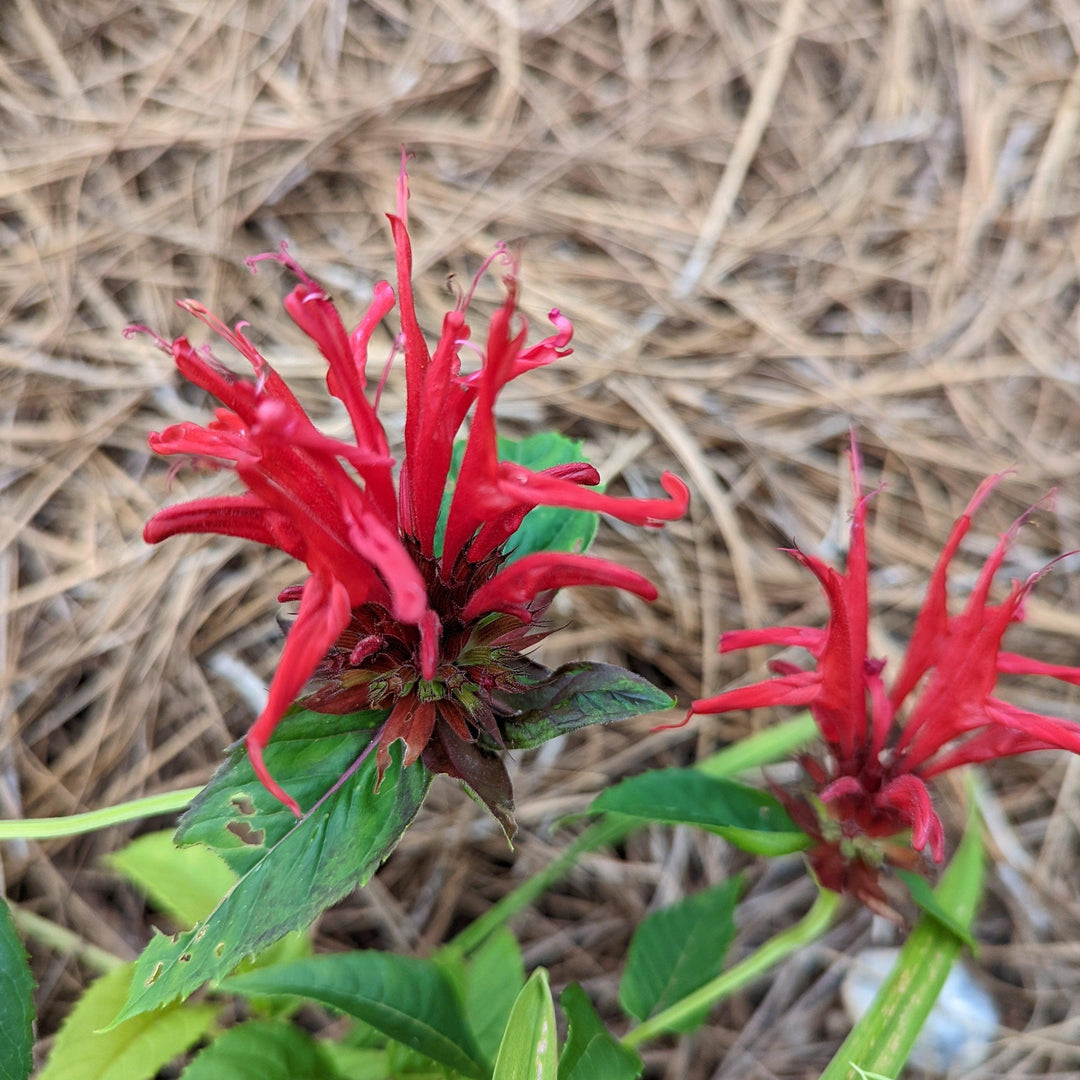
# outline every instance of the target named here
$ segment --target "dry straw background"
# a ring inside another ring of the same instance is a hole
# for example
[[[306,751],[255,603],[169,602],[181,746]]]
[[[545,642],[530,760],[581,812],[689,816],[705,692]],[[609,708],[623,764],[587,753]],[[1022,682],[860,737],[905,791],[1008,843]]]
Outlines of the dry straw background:
[[[656,533],[605,525],[598,551],[636,565],[663,586],[657,605],[581,590],[560,609],[569,625],[546,650],[549,663],[580,654],[629,663],[688,699],[747,675],[746,658],[714,654],[721,628],[824,617],[823,602],[806,574],[775,549],[791,540],[835,556],[845,535],[845,433],[856,425],[875,497],[875,650],[896,656],[949,523],[985,473],[1014,467],[965,547],[961,587],[1013,515],[1057,487],[1016,545],[1009,571],[1020,577],[1080,543],[1079,185],[1080,3],[1073,0],[387,0],[7,0],[0,8],[0,656],[0,807],[5,817],[62,814],[202,781],[252,717],[247,684],[268,678],[280,646],[273,596],[299,575],[283,556],[225,540],[179,539],[151,551],[139,537],[143,521],[170,498],[228,489],[230,477],[183,472],[167,490],[167,465],[148,456],[146,431],[208,410],[146,338],[123,339],[126,323],[145,322],[167,336],[197,330],[173,302],[194,295],[230,321],[241,317],[318,418],[332,427],[319,358],[280,312],[281,277],[244,270],[242,257],[285,239],[353,317],[392,264],[387,223],[401,143],[413,151],[411,208],[422,320],[429,329],[500,238],[523,252],[524,303],[538,329],[554,304],[576,322],[576,354],[506,394],[503,431],[518,435],[553,426],[583,440],[614,491],[652,492],[664,467],[679,470],[695,489],[690,518]],[[449,783],[441,784],[376,882],[323,919],[318,943],[426,951],[559,851],[570,832],[549,827],[617,775],[706,753],[770,718],[734,716],[647,738],[648,720],[588,734],[519,761],[520,841],[512,857],[485,817]],[[992,859],[977,971],[1002,1008],[1000,1039],[977,1077],[1075,1076],[1080,1067],[1080,762],[1051,753],[998,764],[986,773]],[[610,1018],[629,928],[649,909],[748,864],[749,896],[735,949],[740,953],[806,909],[811,891],[796,861],[750,865],[718,842],[660,829],[593,857],[518,924],[530,964],[547,964],[557,985],[578,977]],[[814,1077],[845,1030],[835,997],[847,955],[885,933],[854,909],[822,944],[721,1009],[698,1036],[648,1052],[650,1078]],[[133,826],[69,842],[4,846],[7,896],[99,948],[131,958],[145,942],[152,913],[97,860],[135,833]],[[1011,645],[1063,662],[1080,662],[1080,582],[1075,559],[1043,580]],[[44,1044],[94,970],[93,954],[31,943]],[[1014,699],[1080,719],[1080,703],[1029,680]],[[960,790],[943,783],[937,799],[956,839]],[[400,384],[393,381],[382,408],[400,426]],[[477,307],[490,310],[499,290],[487,281]]]

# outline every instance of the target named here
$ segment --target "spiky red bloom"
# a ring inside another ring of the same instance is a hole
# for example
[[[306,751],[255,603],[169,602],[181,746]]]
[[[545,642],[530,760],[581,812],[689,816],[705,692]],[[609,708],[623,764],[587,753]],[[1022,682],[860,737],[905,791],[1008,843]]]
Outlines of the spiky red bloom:
[[[816,576],[827,598],[831,614],[824,629],[795,626],[728,632],[720,640],[721,653],[763,645],[797,646],[808,650],[817,663],[809,671],[782,660],[769,665],[780,676],[692,703],[690,716],[781,705],[809,707],[828,752],[824,760],[805,760],[817,800],[784,799],[800,825],[820,841],[811,858],[823,884],[839,891],[865,892],[867,872],[854,842],[862,838],[888,838],[910,828],[913,849],[928,848],[937,862],[945,850],[942,825],[933,808],[926,782],[941,772],[961,765],[1055,747],[1080,753],[1080,724],[1027,711],[993,696],[998,673],[1043,675],[1080,686],[1080,668],[1050,664],[1000,650],[1006,628],[1023,618],[1023,600],[1042,573],[1014,583],[1001,604],[989,603],[990,588],[1023,519],[1003,535],[987,560],[961,613],[948,615],[947,571],[979,505],[1002,477],[993,475],[983,482],[952,529],[934,570],[899,673],[888,689],[882,679],[885,661],[868,656],[868,563],[865,527],[869,498],[861,489],[858,452],[852,441],[851,466],[854,502],[846,573],[800,551],[789,554]],[[886,848],[884,855],[892,860],[897,851]]]
[[[480,732],[498,741],[492,696],[520,689],[530,663],[517,651],[531,642],[529,626],[561,586],[613,585],[652,601],[657,591],[646,578],[618,564],[573,553],[533,553],[505,566],[504,548],[531,508],[543,505],[602,512],[634,524],[656,525],[683,515],[689,498],[685,484],[669,473],[660,481],[669,498],[617,498],[589,490],[600,478],[590,465],[577,463],[536,471],[498,459],[494,414],[495,397],[512,378],[570,353],[571,323],[556,309],[549,314],[557,333],[526,348],[526,328],[514,325],[517,285],[513,264],[505,277],[507,298],[491,318],[479,371],[463,376],[458,351],[471,344],[466,318],[471,293],[446,315],[435,350],[430,352],[415,315],[411,278],[411,250],[406,221],[407,180],[403,166],[398,185],[397,215],[389,215],[395,246],[407,396],[404,459],[396,477],[387,437],[367,392],[366,365],[370,336],[396,303],[392,286],[380,281],[368,311],[349,333],[326,292],[284,252],[254,257],[280,262],[300,280],[283,304],[295,323],[315,342],[328,364],[327,386],[350,416],[356,444],[332,439],[317,430],[290,390],[244,335],[242,322],[232,331],[194,300],[180,304],[233,346],[252,365],[255,380],[241,379],[183,337],[166,344],[182,374],[223,403],[210,425],[181,423],[149,437],[157,453],[195,455],[229,464],[249,491],[242,495],[197,500],[163,509],[148,522],[143,535],[151,544],[179,533],[210,532],[245,538],[280,549],[307,565],[310,577],[283,598],[300,600],[264,709],[245,738],[251,762],[265,786],[299,815],[298,805],[268,773],[261,754],[277,724],[316,673],[324,680],[310,702],[321,711],[346,712],[367,707],[392,709],[377,744],[381,776],[392,742],[404,740],[406,766],[422,755],[428,767],[464,778],[480,791],[493,764],[474,745]],[[456,435],[471,410],[472,418],[461,467],[450,501],[440,549],[436,540]]]

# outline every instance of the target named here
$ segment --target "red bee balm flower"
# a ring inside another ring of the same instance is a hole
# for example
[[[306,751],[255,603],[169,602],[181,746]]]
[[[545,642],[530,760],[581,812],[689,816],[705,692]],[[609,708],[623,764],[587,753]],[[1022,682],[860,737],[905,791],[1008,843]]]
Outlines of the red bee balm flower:
[[[998,673],[1043,675],[1080,686],[1080,668],[1053,665],[1000,650],[1008,624],[1023,619],[1023,600],[1043,572],[1013,585],[1001,604],[989,604],[990,587],[1024,518],[1014,524],[990,554],[962,611],[950,617],[947,605],[947,571],[979,505],[1002,477],[985,479],[954,526],[935,567],[898,676],[887,690],[882,677],[886,661],[868,656],[868,563],[865,524],[870,496],[862,495],[857,447],[852,442],[851,465],[854,502],[846,572],[842,574],[818,559],[793,549],[790,555],[815,575],[827,597],[831,613],[825,629],[794,626],[728,632],[720,638],[721,653],[763,645],[800,646],[817,661],[810,671],[781,660],[769,666],[779,676],[692,703],[690,716],[781,705],[809,707],[828,752],[825,759],[803,761],[816,790],[811,800],[784,798],[797,823],[819,841],[810,858],[824,886],[882,900],[873,868],[874,846],[861,838],[889,838],[909,828],[915,851],[928,847],[935,862],[943,858],[944,841],[941,823],[933,808],[926,781],[960,765],[1054,747],[1080,753],[1080,724],[1027,711],[993,696]],[[892,846],[877,854],[892,861],[910,861],[911,851]]]
[[[422,757],[428,768],[464,779],[498,813],[510,785],[499,757],[477,746],[478,735],[500,746],[500,700],[526,688],[539,668],[519,652],[542,636],[532,625],[561,586],[612,585],[652,601],[657,591],[646,578],[618,564],[569,552],[533,552],[508,563],[506,545],[531,509],[540,505],[603,512],[633,524],[656,525],[683,515],[689,498],[685,484],[669,473],[660,481],[669,498],[617,498],[590,490],[600,479],[591,465],[572,463],[536,471],[498,459],[493,407],[498,393],[512,378],[570,353],[571,323],[556,309],[549,314],[557,333],[526,349],[526,330],[515,326],[516,267],[509,265],[506,299],[490,320],[481,366],[473,375],[460,373],[459,351],[472,346],[466,318],[471,292],[446,314],[435,350],[430,352],[416,319],[411,282],[411,250],[406,221],[407,179],[403,167],[398,186],[398,213],[389,217],[395,244],[406,383],[405,452],[396,480],[387,437],[367,392],[365,371],[369,338],[396,301],[390,284],[379,282],[367,313],[350,333],[324,290],[284,252],[253,257],[280,262],[300,280],[283,304],[328,361],[328,391],[345,404],[355,436],[355,445],[320,434],[292,393],[243,333],[243,322],[232,331],[193,300],[180,304],[233,346],[254,369],[255,381],[238,378],[184,337],[165,344],[183,375],[223,404],[207,427],[185,422],[150,436],[150,446],[160,454],[188,454],[228,463],[248,489],[247,494],[196,500],[161,510],[148,522],[143,535],[152,544],[178,533],[207,532],[246,538],[280,549],[307,565],[310,577],[280,598],[300,601],[265,708],[245,737],[253,769],[269,791],[299,815],[299,807],[267,771],[262,753],[278,722],[315,675],[320,684],[304,703],[317,711],[343,714],[367,708],[390,710],[376,742],[379,777],[389,762],[389,746],[402,739],[405,767]],[[472,418],[456,483],[444,509],[455,437],[471,409]]]

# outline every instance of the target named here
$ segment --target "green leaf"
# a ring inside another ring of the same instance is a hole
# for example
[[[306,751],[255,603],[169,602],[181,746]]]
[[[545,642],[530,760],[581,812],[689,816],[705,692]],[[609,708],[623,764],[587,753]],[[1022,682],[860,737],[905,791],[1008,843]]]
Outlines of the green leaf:
[[[151,1014],[135,1017],[108,1030],[101,1030],[112,1021],[127,996],[135,965],[127,964],[94,981],[83,994],[61,1026],[48,1060],[37,1080],[150,1080],[166,1065],[204,1037],[214,1025],[220,1010],[216,1005],[169,1006]]]
[[[968,927],[961,922],[949,911],[943,907],[924,878],[912,872],[895,868],[894,873],[906,886],[914,902],[928,915],[954,934],[975,953],[977,945]]]
[[[862,1016],[819,1080],[856,1080],[861,1073],[877,1072],[889,1076],[899,1075],[961,949],[962,942],[952,930],[930,915],[924,915],[912,930],[890,974],[880,988],[869,1010]],[[963,840],[934,893],[936,901],[960,925],[969,929],[981,895],[983,864],[980,821],[973,810]]]
[[[297,821],[289,815],[292,825],[286,832],[270,831],[271,822],[255,808],[255,821],[266,821],[267,834],[260,855],[206,921],[172,938],[157,934],[138,959],[131,994],[117,1022],[189,994],[206,981],[224,977],[246,957],[258,952],[291,930],[307,927],[319,913],[354,887],[365,883],[399,840],[424,800],[432,775],[418,762],[402,772],[400,744],[396,744],[379,793],[375,793],[375,757],[370,754],[355,774]],[[277,777],[289,788],[290,775],[280,770]]]
[[[537,968],[516,998],[499,1048],[492,1080],[558,1080],[558,1051],[554,1009],[546,969]]]
[[[509,553],[508,564],[530,553],[547,551],[584,552],[592,542],[598,527],[599,516],[592,512],[542,506],[531,510],[505,548]],[[499,460],[514,462],[536,471],[567,463],[584,461],[581,443],[552,432],[536,434],[520,441],[498,437],[497,451]],[[449,511],[467,440],[461,439],[455,443],[451,465],[435,536],[435,550],[441,553]]]
[[[308,1034],[287,1023],[275,1021],[252,1021],[232,1028],[196,1057],[181,1075],[181,1080],[333,1080],[340,1075],[320,1044]]]
[[[517,713],[503,723],[505,745],[512,749],[532,748],[559,735],[591,725],[615,721],[673,707],[674,700],[640,676],[613,665],[583,661],[562,666],[546,678],[519,694],[504,697],[503,702]]]
[[[485,1059],[469,1029],[459,997],[446,973],[433,961],[373,951],[358,951],[323,956],[239,975],[227,980],[222,989],[246,995],[293,995],[316,1001],[359,1019],[428,1058],[468,1076],[482,1078],[489,1074]]]
[[[641,1022],[681,1000],[718,975],[734,932],[733,914],[741,884],[737,878],[687,897],[668,907],[651,914],[640,923],[631,941],[624,975],[620,985],[619,1000],[626,1013]],[[692,1030],[703,1022],[709,1012],[707,1007],[678,1027],[680,1031]]]
[[[32,1057],[34,1008],[33,997],[34,982],[29,970],[27,955],[17,934],[6,902],[0,898],[0,1080],[26,1080],[32,1068]]]
[[[336,1073],[347,1080],[385,1080],[391,1075],[387,1050],[381,1049],[367,1049],[334,1042],[328,1041],[322,1044],[323,1052],[331,1063]]]
[[[758,854],[779,855],[800,851],[810,846],[811,840],[795,826],[779,801],[770,794],[725,778],[707,775],[696,769],[673,769],[649,771],[624,781],[603,792],[589,807],[588,813],[612,812],[656,822],[695,825],[720,835],[742,849]]]
[[[525,983],[525,971],[520,947],[514,935],[506,928],[497,931],[470,957],[466,971],[464,1002],[466,1017],[481,1050],[488,1059],[495,1057],[515,999]]]
[[[103,862],[126,878],[158,908],[171,916],[177,924],[185,928],[209,915],[236,881],[237,877],[218,855],[202,847],[181,848],[174,842],[171,829],[139,837],[117,852],[104,856]]]
[[[213,849],[240,877],[257,865],[276,844],[296,827],[296,818],[256,777],[242,742],[232,747],[227,758],[181,819],[175,837],[178,845],[202,844]],[[310,808],[326,793],[368,745],[375,731],[388,714],[384,711],[367,711],[345,716],[325,715],[295,708],[281,721],[263,755],[269,771],[304,808]]]
[[[558,1080],[635,1080],[643,1072],[643,1064],[636,1052],[621,1045],[608,1031],[596,1013],[585,991],[576,983],[570,983],[560,996],[560,1002],[569,1024],[568,1036],[559,1061]]]

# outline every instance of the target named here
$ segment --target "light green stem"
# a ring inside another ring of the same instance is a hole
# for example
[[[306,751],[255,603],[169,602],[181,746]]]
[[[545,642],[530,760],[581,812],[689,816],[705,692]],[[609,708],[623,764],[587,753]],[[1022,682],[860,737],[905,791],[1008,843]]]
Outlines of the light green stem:
[[[928,914],[924,914],[911,932],[885,982],[881,986],[869,1010],[863,1015],[821,1076],[821,1080],[855,1080],[859,1076],[877,1074],[892,1077],[900,1074],[964,943],[955,934]],[[934,892],[935,898],[961,926],[970,927],[981,897],[983,870],[981,824],[973,802],[964,838]]]
[[[124,966],[124,960],[88,942],[72,931],[23,908],[10,904],[14,924],[25,936],[36,940],[47,947],[60,954],[77,958],[88,967],[103,974]]]
[[[540,896],[552,885],[572,870],[582,856],[597,849],[615,844],[643,825],[640,821],[616,816],[602,818],[579,835],[560,856],[506,895],[462,931],[450,944],[465,953],[475,950],[489,935]],[[750,736],[698,762],[696,767],[714,777],[728,777],[785,759],[812,740],[816,733],[816,727],[809,713],[803,713],[790,720]]]
[[[54,818],[0,820],[0,840],[39,840],[71,836],[93,831],[117,824],[159,814],[171,813],[184,809],[203,788],[195,787],[162,793],[92,811]]]
[[[673,1005],[629,1031],[621,1040],[624,1046],[632,1048],[648,1040],[677,1028],[684,1022],[754,980],[790,954],[821,936],[831,924],[840,904],[841,895],[822,888],[811,910],[796,924],[768,941],[743,960]]]

